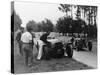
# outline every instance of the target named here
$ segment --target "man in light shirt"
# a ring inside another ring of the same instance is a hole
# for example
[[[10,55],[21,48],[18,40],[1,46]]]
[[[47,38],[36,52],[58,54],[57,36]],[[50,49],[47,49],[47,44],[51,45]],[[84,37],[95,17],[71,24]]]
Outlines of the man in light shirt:
[[[25,43],[30,43],[28,42],[32,41],[32,34],[31,36],[30,32],[26,31],[26,32],[22,34],[21,41]]]
[[[28,26],[26,26],[27,31],[22,34],[21,38],[22,44],[23,42],[22,49],[25,55],[25,62],[26,66],[31,65],[33,62],[33,45],[34,45],[33,41],[32,28]],[[29,62],[29,57],[30,59],[30,65]]]

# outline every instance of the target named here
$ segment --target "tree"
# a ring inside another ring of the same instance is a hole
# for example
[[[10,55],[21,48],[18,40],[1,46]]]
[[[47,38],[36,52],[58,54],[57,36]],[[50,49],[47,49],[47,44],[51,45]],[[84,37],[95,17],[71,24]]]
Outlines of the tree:
[[[32,28],[33,31],[36,32],[38,31],[38,27],[35,21],[31,20],[33,21],[30,21],[25,25],[28,26],[31,28]]]
[[[77,15],[76,16],[76,20],[73,20],[70,22],[74,22],[70,24],[72,34],[74,32],[80,33],[83,32],[84,33],[88,33],[90,37],[91,35],[92,37],[92,35],[96,37],[97,35],[97,22],[96,24],[97,17],[97,7],[95,6],[90,6],[76,5],[62,4],[60,4],[60,7],[58,7],[59,10],[65,13],[66,13],[66,17],[71,17],[73,19],[73,14]],[[58,22],[58,27],[59,25],[58,30],[62,32],[64,31],[65,33],[66,31],[69,32],[67,28],[67,30],[65,30],[66,28],[65,27],[67,26],[62,26],[63,24],[61,20],[59,19],[60,22]],[[73,7],[77,8],[76,12],[74,11],[75,12],[71,11],[75,9]],[[64,25],[67,25],[69,24],[67,22],[69,21],[66,21],[66,24],[64,22]],[[70,14],[72,15],[68,15],[68,12],[72,13]],[[93,30],[93,34],[92,31],[91,30]]]
[[[14,31],[16,31],[21,27],[22,21],[19,15],[16,14],[15,10],[14,10],[11,16],[11,24],[13,28],[14,26]]]
[[[97,7],[95,6],[83,6],[84,9],[87,13],[87,15],[86,15],[88,19],[88,36],[91,37],[97,37],[97,26],[96,22],[97,16]]]
[[[38,24],[37,22],[38,32],[40,32],[44,30],[42,29],[43,27],[41,22],[39,22]]]
[[[73,20],[73,31],[76,33],[86,33],[85,29],[86,25],[85,21],[81,19],[76,19],[78,20]]]
[[[71,31],[70,25],[71,27],[72,25],[72,20],[73,22],[72,18],[68,17],[62,17],[58,19],[56,26],[58,31],[61,33],[65,34],[66,33],[70,33]]]
[[[48,19],[46,19],[46,24],[45,24],[47,29],[49,29],[46,31],[53,31],[53,26],[54,26],[52,22]]]
[[[48,19],[45,19],[45,20],[41,22],[41,26],[38,27],[43,28],[40,30],[45,31],[53,31],[54,26],[52,22]]]
[[[14,29],[15,31],[21,27],[22,21],[20,17],[20,16],[15,13],[14,14]]]
[[[59,10],[67,14],[66,15],[68,18],[68,16],[72,17],[72,5],[66,4],[60,4],[60,6],[58,8]],[[71,12],[71,15],[68,14],[68,12]]]
[[[76,12],[76,18],[79,19],[81,18],[81,9],[80,11],[81,6],[79,5],[77,5],[77,12],[76,10],[77,14]]]

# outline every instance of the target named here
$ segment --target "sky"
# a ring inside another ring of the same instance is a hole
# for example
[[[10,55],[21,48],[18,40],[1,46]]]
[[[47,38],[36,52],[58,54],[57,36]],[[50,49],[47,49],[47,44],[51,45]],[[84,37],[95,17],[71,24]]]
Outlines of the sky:
[[[14,8],[16,12],[20,17],[22,20],[22,25],[21,26],[25,27],[28,22],[32,20],[37,21],[35,22],[40,22],[46,18],[51,20],[53,23],[54,24],[56,24],[56,22],[58,19],[59,18],[65,15],[65,13],[64,13],[60,11],[59,12],[58,6],[61,6],[58,4],[44,3],[40,3],[26,2],[15,2]]]

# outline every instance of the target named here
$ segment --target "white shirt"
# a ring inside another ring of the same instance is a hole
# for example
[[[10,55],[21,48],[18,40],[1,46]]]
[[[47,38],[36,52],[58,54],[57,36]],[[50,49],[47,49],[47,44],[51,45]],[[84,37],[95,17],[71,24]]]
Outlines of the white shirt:
[[[24,32],[21,37],[21,41],[25,43],[29,43],[30,40],[32,40],[32,36],[31,33],[27,32]]]

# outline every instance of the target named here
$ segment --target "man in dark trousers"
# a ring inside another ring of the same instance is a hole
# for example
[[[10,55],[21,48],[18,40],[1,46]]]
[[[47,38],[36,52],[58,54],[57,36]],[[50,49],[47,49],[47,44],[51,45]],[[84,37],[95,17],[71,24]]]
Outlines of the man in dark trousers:
[[[27,31],[23,33],[21,37],[22,45],[22,49],[24,54],[25,60],[26,67],[27,66],[34,64],[33,63],[33,44],[34,46],[33,37],[34,39],[32,32],[33,29],[29,26],[27,25],[26,27]],[[29,61],[29,59],[30,59],[30,60]]]
[[[50,51],[51,44],[47,39],[48,35],[49,37],[50,32],[47,32],[43,34],[40,38],[40,40],[41,40],[47,45],[47,49],[43,50],[43,53],[45,57],[44,58],[44,59],[49,60],[50,59],[50,55],[49,51]]]
[[[22,56],[23,54],[21,47],[22,47],[21,36],[23,32],[23,29],[20,28],[20,30],[17,34],[16,39],[18,43],[19,48],[19,52]]]

